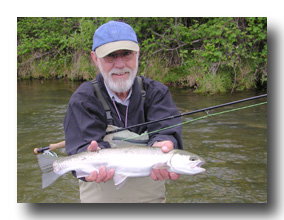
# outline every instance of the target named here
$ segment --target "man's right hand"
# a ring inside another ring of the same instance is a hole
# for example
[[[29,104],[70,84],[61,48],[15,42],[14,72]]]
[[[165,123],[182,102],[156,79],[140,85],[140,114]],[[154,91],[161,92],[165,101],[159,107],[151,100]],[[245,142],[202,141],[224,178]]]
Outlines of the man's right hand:
[[[104,168],[104,166],[99,169],[99,174],[97,171],[93,171],[89,176],[85,177],[85,180],[88,182],[92,182],[94,181],[98,183],[102,182],[106,182],[111,179],[113,178],[115,170],[111,169],[107,171],[105,166]],[[92,141],[90,145],[88,146],[87,151],[95,151],[99,149],[100,149],[97,142],[96,141]]]

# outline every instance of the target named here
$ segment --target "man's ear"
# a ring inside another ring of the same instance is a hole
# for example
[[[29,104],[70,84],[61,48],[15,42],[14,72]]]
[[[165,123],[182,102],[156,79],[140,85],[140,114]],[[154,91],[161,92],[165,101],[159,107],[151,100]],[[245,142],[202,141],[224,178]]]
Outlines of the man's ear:
[[[91,51],[91,55],[92,59],[98,68],[99,64],[98,61],[98,57],[97,57],[95,52],[93,51]]]

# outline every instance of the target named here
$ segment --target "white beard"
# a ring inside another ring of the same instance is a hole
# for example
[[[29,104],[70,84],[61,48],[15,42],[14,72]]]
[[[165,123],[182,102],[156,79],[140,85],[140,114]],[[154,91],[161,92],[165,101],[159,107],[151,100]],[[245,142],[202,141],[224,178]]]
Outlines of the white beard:
[[[123,69],[114,68],[112,69],[107,73],[103,71],[99,58],[98,60],[100,72],[101,72],[105,82],[110,89],[115,92],[119,93],[126,92],[130,90],[134,82],[134,80],[138,71],[138,59],[137,57],[136,67],[133,71],[129,68],[128,67],[124,67]],[[124,73],[127,72],[129,73],[129,76],[127,80],[121,79],[119,79],[115,81],[112,78],[112,74],[117,74]]]

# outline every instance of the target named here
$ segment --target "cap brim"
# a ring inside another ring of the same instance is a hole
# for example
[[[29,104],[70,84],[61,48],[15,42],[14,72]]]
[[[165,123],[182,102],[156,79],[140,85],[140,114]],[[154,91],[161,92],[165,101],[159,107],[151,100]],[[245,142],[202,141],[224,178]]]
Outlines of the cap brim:
[[[99,47],[95,50],[97,56],[100,58],[104,57],[109,54],[115,51],[120,50],[124,50],[139,51],[139,48],[138,44],[132,41],[115,41],[117,42],[113,42],[105,44]]]

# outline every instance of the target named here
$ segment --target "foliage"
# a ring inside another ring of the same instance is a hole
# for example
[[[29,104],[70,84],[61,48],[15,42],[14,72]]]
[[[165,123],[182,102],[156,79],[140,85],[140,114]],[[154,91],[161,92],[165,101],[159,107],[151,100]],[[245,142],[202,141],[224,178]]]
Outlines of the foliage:
[[[72,80],[79,79],[92,79],[95,75],[95,68],[90,58],[90,52],[92,45],[93,32],[102,24],[110,20],[116,20],[123,21],[131,25],[137,34],[140,46],[140,74],[159,80],[165,83],[175,83],[193,87],[199,92],[221,92],[233,89],[241,90],[258,86],[265,88],[267,83],[267,18],[232,18],[228,17],[198,18],[137,17],[95,18],[30,18],[18,18],[18,77],[24,78],[29,77],[67,77]]]

